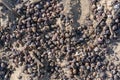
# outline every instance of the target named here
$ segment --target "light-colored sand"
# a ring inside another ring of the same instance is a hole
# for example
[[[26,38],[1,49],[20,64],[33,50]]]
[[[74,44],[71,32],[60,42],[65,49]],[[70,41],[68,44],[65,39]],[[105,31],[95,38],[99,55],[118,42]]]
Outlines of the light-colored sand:
[[[13,73],[10,78],[10,80],[19,80],[18,77],[21,76],[22,76],[22,79],[20,80],[30,80],[30,75],[24,74],[23,71],[25,66],[21,66],[17,68],[16,69]]]
[[[62,2],[64,6],[64,8],[63,13],[67,15],[69,13],[70,13],[71,8],[70,5],[71,0],[62,0]]]
[[[111,3],[115,0],[101,0],[100,3],[101,4],[105,6],[105,9],[111,10],[112,8]]]
[[[20,67],[16,68],[16,69],[12,75],[11,76],[10,80],[20,80],[18,78],[20,74],[22,71],[23,67]]]
[[[116,58],[118,58],[118,61],[115,61],[116,64],[120,64],[120,42],[116,44],[118,45],[116,47],[115,45],[113,49],[116,54],[115,55]]]
[[[90,4],[89,0],[80,0],[81,6],[81,12],[80,21],[79,19],[80,24],[84,24],[84,19],[85,21],[86,16],[90,14]]]

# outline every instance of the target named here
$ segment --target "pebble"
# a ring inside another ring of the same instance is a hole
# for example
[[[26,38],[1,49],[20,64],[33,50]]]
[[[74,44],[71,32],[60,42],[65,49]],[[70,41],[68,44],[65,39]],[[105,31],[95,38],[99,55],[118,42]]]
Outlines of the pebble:
[[[64,8],[63,4],[59,2],[61,1],[55,0],[40,0],[39,2],[35,4],[31,4],[27,3],[27,5],[24,5],[19,9],[17,11],[21,16],[13,23],[12,24],[17,27],[11,30],[12,26],[13,25],[9,25],[5,30],[0,31],[0,35],[1,41],[4,44],[2,45],[6,47],[10,50],[8,51],[13,51],[11,55],[6,58],[4,58],[0,61],[4,60],[7,61],[12,59],[12,63],[16,66],[14,68],[24,65],[26,65],[26,69],[22,72],[28,75],[32,75],[31,79],[39,75],[40,79],[41,79],[48,73],[51,78],[59,80],[59,79],[68,80],[108,80],[114,80],[112,79],[117,80],[119,79],[119,74],[118,72],[119,68],[118,66],[115,70],[115,66],[112,64],[108,65],[108,62],[105,62],[106,58],[106,51],[99,53],[102,50],[108,47],[111,40],[110,37],[111,35],[110,30],[107,24],[106,23],[106,18],[112,20],[111,27],[117,38],[118,33],[115,32],[119,29],[119,16],[114,16],[109,10],[106,14],[103,5],[99,3],[99,0],[92,0],[92,18],[86,17],[88,18],[84,21],[89,22],[87,23],[79,26],[79,28],[76,28],[71,24],[74,23],[74,15],[70,14],[66,15],[63,13],[61,13]],[[1,75],[5,75],[6,73],[1,70],[5,70],[9,70],[6,68],[8,64],[4,63],[0,63],[0,71]],[[95,29],[93,22],[98,23],[101,18],[102,17],[106,15],[106,17]],[[118,10],[120,6],[119,3],[115,3],[112,7],[116,10]],[[56,24],[58,19],[60,19],[60,25]],[[22,46],[26,47],[19,51],[19,50]],[[43,67],[42,67],[37,64],[43,64]],[[94,44],[95,41],[98,41],[98,43]],[[76,79],[76,75],[78,78],[80,79]],[[12,43],[14,42],[15,44]]]

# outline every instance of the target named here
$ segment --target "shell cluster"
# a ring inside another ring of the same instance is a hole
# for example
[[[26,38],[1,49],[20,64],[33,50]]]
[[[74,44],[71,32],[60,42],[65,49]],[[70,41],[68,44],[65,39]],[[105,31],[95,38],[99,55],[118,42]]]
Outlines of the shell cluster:
[[[9,54],[7,57],[2,57],[2,60],[0,60],[0,76],[1,80],[5,80],[6,77],[2,75],[7,75],[7,79],[8,78],[12,75],[11,71],[15,71],[16,67],[22,66],[26,66],[25,67],[22,73],[30,75],[31,79],[32,80],[60,80],[58,79],[65,80],[119,80],[120,78],[120,64],[116,65],[112,62],[106,60],[106,56],[109,55],[109,51],[107,46],[110,42],[111,40],[116,39],[119,34],[120,30],[119,25],[120,27],[120,12],[113,16],[111,11],[106,11],[105,13],[104,6],[100,5],[98,0],[91,0],[91,8],[93,16],[92,17],[88,16],[85,21],[85,25],[80,25],[80,27],[75,27],[71,25],[73,21],[72,17],[70,15],[66,15],[62,12],[64,9],[64,7],[60,0],[42,0],[38,2],[33,4],[24,4],[20,6],[22,7],[16,8],[16,12],[20,15],[20,18],[15,18],[17,19],[13,22],[8,24],[6,28],[1,31],[0,32],[0,45],[5,48],[6,53]],[[116,0],[117,1],[113,3],[113,12],[115,13],[118,11],[120,3]],[[12,63],[10,64],[1,61],[3,60],[7,61]],[[94,26],[94,21],[100,25]],[[48,79],[46,79],[46,75],[48,75]],[[18,79],[22,79],[22,75]],[[8,76],[7,72],[10,71]],[[100,23],[98,22],[102,19]]]

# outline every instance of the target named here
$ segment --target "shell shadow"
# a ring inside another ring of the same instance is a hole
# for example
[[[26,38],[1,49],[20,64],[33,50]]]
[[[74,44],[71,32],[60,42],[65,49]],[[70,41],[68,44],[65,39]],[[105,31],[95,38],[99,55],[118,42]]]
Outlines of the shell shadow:
[[[77,21],[80,19],[81,11],[80,0],[71,0],[71,12],[73,15],[73,21],[74,19],[72,26],[77,27],[81,26],[79,25],[81,24]],[[73,3],[74,3],[74,4],[73,5]]]

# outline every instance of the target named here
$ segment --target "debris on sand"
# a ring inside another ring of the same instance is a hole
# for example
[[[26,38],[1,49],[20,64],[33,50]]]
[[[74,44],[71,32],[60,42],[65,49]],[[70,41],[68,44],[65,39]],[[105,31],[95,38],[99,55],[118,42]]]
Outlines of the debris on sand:
[[[14,0],[14,4],[13,7],[9,7],[12,3],[5,2],[9,0],[1,0],[0,11],[0,68],[0,80],[120,80],[120,61],[119,54],[120,50],[119,46],[120,24],[120,1],[118,0],[60,0]],[[13,2],[12,0],[8,1]],[[14,16],[17,14],[18,16]]]

